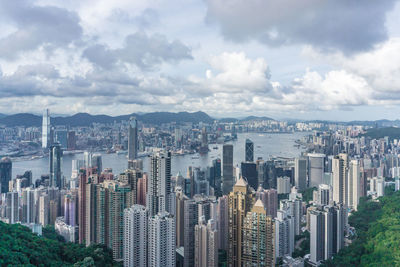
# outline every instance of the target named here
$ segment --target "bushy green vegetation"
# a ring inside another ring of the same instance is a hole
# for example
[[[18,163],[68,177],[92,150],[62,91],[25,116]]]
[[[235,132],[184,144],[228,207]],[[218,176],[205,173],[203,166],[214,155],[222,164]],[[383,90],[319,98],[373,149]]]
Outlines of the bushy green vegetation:
[[[391,191],[388,195],[380,198],[378,202],[365,198],[361,199],[358,211],[349,217],[349,222],[351,226],[355,227],[357,236],[353,241],[351,245],[343,249],[331,260],[325,262],[324,266],[400,266],[400,191],[396,192]]]
[[[383,138],[386,136],[388,136],[390,140],[396,139],[400,139],[400,128],[392,127],[388,127],[384,128],[372,128],[367,130],[367,132],[362,136],[370,137],[374,139],[378,139]]]
[[[81,245],[68,242],[64,242],[63,238],[56,233],[53,228],[49,227],[44,228],[42,237],[33,234],[29,228],[18,224],[11,225],[0,222],[0,266],[118,266],[118,264],[112,260],[112,252],[107,248],[101,245],[92,245],[88,247]]]
[[[302,197],[303,201],[307,203],[312,200],[313,200],[313,192],[317,190],[317,188],[315,187],[312,187],[308,188],[302,191],[299,192],[302,193]]]

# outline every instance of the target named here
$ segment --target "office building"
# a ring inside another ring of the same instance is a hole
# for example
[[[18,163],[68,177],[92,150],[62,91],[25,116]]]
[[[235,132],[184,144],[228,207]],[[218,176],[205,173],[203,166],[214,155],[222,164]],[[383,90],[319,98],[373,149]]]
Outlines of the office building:
[[[42,148],[46,149],[46,148],[50,147],[51,143],[50,136],[50,114],[48,109],[47,108],[43,114],[42,121]]]
[[[129,267],[147,267],[147,249],[148,241],[147,237],[148,233],[148,212],[145,206],[139,205],[133,205],[132,207],[125,209],[124,214],[124,229],[123,246],[124,266]]]
[[[246,139],[245,142],[245,162],[254,162],[254,144],[250,139]]]
[[[324,162],[325,156],[326,155],[322,154],[312,153],[314,154],[308,154],[308,167],[309,183],[309,187],[318,187],[319,184],[323,183],[324,169]]]
[[[228,194],[230,193],[232,189],[234,184],[233,165],[233,145],[231,144],[225,144],[224,143],[223,148],[222,167],[223,165],[222,174],[222,190],[224,195]]]
[[[229,230],[228,213],[228,196],[225,195],[218,198],[217,211],[217,222],[218,228],[217,226],[219,237],[218,239],[219,243],[219,249],[227,251],[228,249],[228,238],[227,238]]]
[[[62,150],[60,144],[57,143],[51,146],[50,145],[49,159],[50,179],[50,186],[53,187],[61,188],[64,186],[62,178],[62,171],[61,167],[62,159]]]
[[[137,159],[138,147],[138,125],[137,121],[135,117],[131,117],[129,121],[128,141],[128,161],[131,161]]]
[[[277,193],[280,194],[289,194],[291,189],[290,178],[288,177],[278,177],[277,182]]]
[[[251,209],[255,201],[255,193],[248,185],[246,181],[242,178],[240,178],[233,187],[233,191],[229,193],[228,200],[228,223],[229,221],[228,230],[228,266],[237,267],[241,265],[242,259],[242,236],[244,219],[246,215]]]
[[[258,182],[257,167],[256,163],[252,162],[242,162],[241,164],[241,168],[242,176],[248,183],[250,187],[251,187],[255,190],[258,188],[259,184]]]
[[[274,243],[274,226],[272,218],[266,214],[265,208],[262,201],[258,199],[252,208],[252,210],[248,212],[244,220],[243,229],[243,233],[242,248],[243,252],[241,266],[249,267],[258,266],[258,267],[265,266],[271,267],[275,266]]]
[[[0,160],[0,194],[9,192],[9,182],[11,181],[12,177],[12,161],[8,158],[5,157]]]
[[[67,149],[68,143],[68,134],[67,130],[63,129],[60,129],[55,131],[55,142],[59,143],[62,149],[65,150]]]
[[[303,157],[301,157],[295,159],[295,176],[294,174],[295,185],[298,190],[305,190],[307,187],[307,158]]]
[[[174,267],[176,262],[175,239],[175,221],[174,217],[166,212],[162,212],[149,218],[148,231],[148,266],[159,267]]]

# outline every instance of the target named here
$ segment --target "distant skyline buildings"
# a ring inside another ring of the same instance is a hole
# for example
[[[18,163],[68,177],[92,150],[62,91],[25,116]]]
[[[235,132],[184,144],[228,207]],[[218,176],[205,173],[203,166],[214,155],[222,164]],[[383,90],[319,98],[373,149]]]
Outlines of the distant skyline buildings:
[[[128,160],[131,161],[137,159],[138,151],[138,123],[135,117],[131,117],[129,120],[128,139]]]

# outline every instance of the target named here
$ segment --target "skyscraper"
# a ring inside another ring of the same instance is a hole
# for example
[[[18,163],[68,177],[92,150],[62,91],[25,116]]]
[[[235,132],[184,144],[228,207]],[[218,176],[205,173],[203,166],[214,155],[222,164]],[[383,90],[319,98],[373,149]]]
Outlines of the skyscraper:
[[[50,171],[50,186],[55,187],[61,188],[65,185],[62,184],[62,173],[61,169],[62,155],[62,150],[60,144],[57,143],[51,146],[50,147],[49,161]]]
[[[275,258],[282,257],[293,254],[294,249],[294,239],[295,235],[294,228],[294,218],[285,211],[281,210],[277,210],[277,216],[275,219]]]
[[[261,199],[268,215],[274,218],[277,216],[278,198],[278,194],[276,189],[266,189],[266,190],[261,187],[259,187],[256,193],[257,194],[257,198]]]
[[[231,144],[224,144],[223,147],[223,163],[222,161],[223,167],[223,174],[222,172],[223,178],[222,185],[223,194],[229,194],[231,191],[234,184],[233,167],[233,145]]]
[[[217,213],[217,219],[218,227],[217,227],[219,235],[219,249],[221,249],[227,251],[228,249],[228,238],[227,238],[229,230],[228,213],[228,196],[225,195],[218,198]]]
[[[303,157],[301,157],[295,159],[295,186],[296,186],[298,190],[305,190],[307,186],[307,159]]]
[[[256,163],[252,162],[242,162],[241,165],[242,176],[246,179],[249,185],[250,186],[255,190],[258,188],[259,184],[258,182],[257,169]]]
[[[321,261],[331,258],[334,254],[338,253],[340,249],[344,247],[344,235],[345,223],[347,215],[346,210],[341,203],[340,205],[319,207],[316,209],[310,211],[310,260],[313,264],[317,264]]]
[[[325,155],[323,154],[319,154],[313,153],[315,154],[308,154],[308,166],[309,172],[308,170],[309,178],[309,187],[316,187],[320,184],[323,183],[324,167],[324,161]]]
[[[360,168],[358,160],[352,160],[351,159],[349,168],[348,187],[348,204],[349,208],[356,210],[359,203],[359,200],[362,194],[363,189],[362,186],[361,181]]]
[[[207,224],[203,215],[199,220],[198,224],[195,227],[195,262],[194,267],[218,267],[218,234],[215,222],[213,219],[208,220]]]
[[[175,221],[174,217],[166,212],[162,212],[149,218],[148,231],[148,266],[157,267],[174,267],[175,265],[176,254],[175,247]]]
[[[125,209],[124,214],[124,237],[123,242],[124,254],[124,266],[129,267],[147,267],[147,249],[148,241],[147,237],[148,233],[148,212],[145,206],[139,205],[133,205],[132,207]]]
[[[242,178],[240,178],[233,187],[233,191],[229,193],[228,200],[229,204],[228,211],[229,222],[228,231],[228,236],[229,240],[228,247],[228,266],[233,267],[239,267],[242,261],[242,239],[243,227],[244,219],[248,211],[250,211],[255,201],[255,193],[249,187],[246,181]]]
[[[11,181],[12,177],[12,161],[8,158],[5,157],[0,160],[0,194],[3,193],[7,193],[9,190],[9,181]]]
[[[259,198],[254,205],[251,211],[248,212],[244,220],[242,248],[243,252],[241,266],[249,267],[258,266],[256,267],[267,266],[275,266],[274,261],[274,226],[272,218],[267,215],[262,201]]]
[[[245,161],[248,162],[254,162],[254,144],[250,139],[246,139],[245,144]]]
[[[347,165],[348,167],[347,159],[347,155],[345,154],[339,154],[339,156],[335,156],[332,160],[332,171],[333,175],[332,180],[333,178],[332,184],[333,182],[333,201],[336,203],[341,203],[345,205],[347,205],[348,201],[348,197],[347,193],[348,185],[347,186],[348,180],[348,172]]]
[[[172,203],[174,198],[171,192],[171,154],[159,152],[152,155],[151,160],[150,158],[151,163],[150,176],[147,182],[147,191],[146,204],[149,211],[149,215],[153,216],[158,213],[164,211],[170,212],[173,210]]]
[[[42,148],[46,149],[47,148],[51,145],[50,140],[50,116],[49,111],[50,110],[46,109],[43,114],[42,123]]]
[[[135,117],[131,117],[129,121],[128,143],[128,160],[131,161],[136,159],[137,158],[138,148],[138,128],[137,121]]]

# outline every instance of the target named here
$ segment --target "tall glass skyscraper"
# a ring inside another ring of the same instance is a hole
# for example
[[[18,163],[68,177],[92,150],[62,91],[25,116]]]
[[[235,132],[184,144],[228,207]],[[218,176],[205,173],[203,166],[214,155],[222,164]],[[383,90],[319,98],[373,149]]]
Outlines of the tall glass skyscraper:
[[[250,139],[246,139],[245,144],[245,161],[248,162],[253,162],[254,160],[254,144]]]
[[[0,193],[7,193],[9,190],[9,181],[11,180],[12,176],[12,163],[10,159],[8,158],[2,158],[0,161]]]
[[[135,117],[131,117],[129,123],[128,142],[128,159],[129,161],[134,160],[137,158],[138,148],[138,134],[137,121]]]
[[[42,127],[42,148],[48,148],[50,144],[49,140],[50,136],[50,118],[49,109],[46,109],[44,113],[43,112]]]
[[[62,173],[61,168],[62,154],[62,150],[60,144],[55,144],[50,147],[49,161],[50,169],[50,186],[61,188],[62,186]]]

